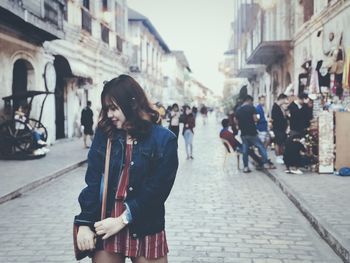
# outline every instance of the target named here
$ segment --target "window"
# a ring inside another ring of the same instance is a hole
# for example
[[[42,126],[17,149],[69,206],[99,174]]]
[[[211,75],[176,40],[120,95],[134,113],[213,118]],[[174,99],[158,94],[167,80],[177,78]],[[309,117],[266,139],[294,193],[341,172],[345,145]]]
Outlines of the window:
[[[101,37],[102,41],[108,44],[109,44],[109,31],[108,27],[107,27],[103,24],[101,24]]]
[[[90,1],[88,0],[83,0],[83,7],[84,7],[89,10],[90,8]]]
[[[82,13],[82,29],[83,29],[90,33],[91,35],[91,29],[92,19],[90,13],[85,9],[83,8],[81,9]]]
[[[117,49],[119,52],[123,52],[123,40],[118,34],[117,37],[116,41],[117,40],[116,42],[117,44]]]
[[[314,10],[314,0],[303,0],[302,2],[304,10],[304,22],[307,22],[312,17]]]
[[[121,5],[118,3],[116,3],[115,6],[115,14],[116,18],[115,23],[115,29],[118,34],[122,37],[125,37],[125,12]]]

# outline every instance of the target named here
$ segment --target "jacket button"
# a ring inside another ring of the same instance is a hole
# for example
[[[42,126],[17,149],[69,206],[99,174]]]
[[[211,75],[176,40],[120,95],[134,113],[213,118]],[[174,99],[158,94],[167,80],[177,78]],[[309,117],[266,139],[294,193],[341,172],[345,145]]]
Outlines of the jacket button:
[[[130,165],[134,165],[134,162],[132,161],[131,160]]]
[[[131,235],[135,238],[138,236],[136,235],[138,234],[134,233]]]
[[[133,191],[133,187],[129,187],[129,191]]]

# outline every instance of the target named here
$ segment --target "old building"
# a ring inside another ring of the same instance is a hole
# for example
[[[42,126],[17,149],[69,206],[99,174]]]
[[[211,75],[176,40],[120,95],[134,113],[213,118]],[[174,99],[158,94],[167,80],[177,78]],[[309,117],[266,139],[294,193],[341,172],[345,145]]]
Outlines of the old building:
[[[64,19],[65,2],[61,0],[21,1],[15,1],[5,0],[0,2],[0,61],[1,65],[0,78],[2,84],[0,90],[0,98],[14,94],[19,94],[33,90],[37,91],[54,90],[55,81],[56,75],[53,66],[53,57],[48,54],[43,46],[45,42],[64,38],[64,31],[63,27]],[[50,107],[54,104],[54,95],[49,95],[45,105],[42,121],[48,129],[50,134],[53,130],[54,123],[55,119],[51,115]],[[40,112],[40,108],[44,96],[38,96],[33,101],[30,118],[39,118]],[[14,105],[13,109],[5,109],[9,105],[4,105],[4,101],[0,99],[0,112],[2,119],[10,118],[10,114],[4,115],[20,105]],[[48,139],[52,141],[52,136]]]
[[[52,119],[50,126],[55,126],[55,139],[76,136],[80,134],[80,112],[85,105],[87,100],[92,101],[92,108],[94,112],[95,124],[97,123],[98,116],[100,109],[100,96],[104,81],[109,80],[127,71],[127,9],[125,0],[97,1],[83,0],[85,1],[69,0],[67,1],[66,13],[63,25],[65,35],[63,39],[45,42],[44,47],[46,52],[52,59],[57,76],[56,85],[52,85],[55,92],[55,101],[51,105],[51,113],[56,117]]]
[[[191,99],[188,94],[191,77],[191,69],[188,61],[183,51],[177,50],[172,52],[166,56],[164,66],[165,79],[164,100],[169,105],[175,102],[180,104],[189,103]]]
[[[346,55],[346,48],[350,45],[349,38],[344,29],[349,22],[350,13],[349,6],[349,1],[336,0],[318,1],[311,0],[293,1],[241,0],[235,2],[235,16],[232,23],[233,35],[231,40],[232,52],[231,63],[233,67],[234,77],[245,77],[249,83],[248,92],[256,98],[260,95],[267,95],[267,110],[269,111],[273,102],[279,94],[283,92],[289,95],[296,95],[301,92],[317,93],[316,86],[311,77],[317,66],[325,68],[327,72],[333,63],[334,68],[339,60]],[[330,73],[331,84],[327,85],[330,90],[341,77]],[[339,54],[338,59],[335,54]]]
[[[162,67],[166,55],[170,53],[170,51],[167,45],[149,19],[143,15],[129,8],[128,13],[128,26],[129,30],[128,32],[130,43],[130,49],[129,72],[140,84],[144,89],[152,102],[163,101],[164,76]]]

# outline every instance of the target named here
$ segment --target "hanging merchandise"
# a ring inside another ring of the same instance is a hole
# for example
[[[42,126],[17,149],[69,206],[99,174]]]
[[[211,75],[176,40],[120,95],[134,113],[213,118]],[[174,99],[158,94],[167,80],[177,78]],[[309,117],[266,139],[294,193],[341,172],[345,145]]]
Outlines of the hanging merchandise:
[[[345,62],[344,61],[343,76],[343,87],[345,88],[349,88],[350,86],[350,49],[349,47],[346,51]]]

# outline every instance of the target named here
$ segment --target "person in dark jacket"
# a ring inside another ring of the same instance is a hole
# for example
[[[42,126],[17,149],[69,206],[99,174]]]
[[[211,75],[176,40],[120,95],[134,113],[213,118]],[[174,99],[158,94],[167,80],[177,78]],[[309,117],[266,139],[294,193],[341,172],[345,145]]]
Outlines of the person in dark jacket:
[[[77,237],[77,243],[80,250],[90,250],[95,248],[95,235],[100,236],[103,243],[94,254],[92,261],[97,263],[124,262],[126,257],[130,257],[133,262],[155,262],[166,263],[168,250],[167,242],[165,236],[165,213],[164,204],[172,188],[178,167],[177,138],[172,132],[156,123],[159,113],[152,107],[140,85],[131,77],[127,75],[121,75],[105,84],[101,96],[102,108],[98,125],[94,139],[88,155],[88,166],[85,177],[87,185],[80,194],[79,199],[81,213],[75,217],[74,223],[79,226]],[[103,177],[107,139],[111,140],[111,151],[106,210],[107,215],[106,219],[100,221],[101,207],[101,189],[103,189]]]
[[[297,100],[293,101],[288,107],[289,112],[290,136],[299,135],[303,136],[305,133],[306,125],[308,121],[309,117],[305,112],[305,107],[304,103],[307,102],[308,98],[307,94],[301,93],[300,95],[299,93]]]
[[[184,123],[183,127],[183,131],[182,133],[184,137],[185,143],[185,147],[187,156],[187,160],[194,159],[193,154],[193,141],[195,122],[195,118],[189,106],[185,105],[184,108],[184,112],[183,123]]]
[[[92,141],[93,131],[93,112],[91,109],[91,101],[87,101],[87,106],[82,110],[81,115],[81,125],[83,128],[83,132],[84,144],[85,148],[89,148],[89,146],[87,144],[87,137],[89,136],[91,141]]]
[[[276,162],[282,164],[283,164],[283,159],[284,147],[287,137],[287,133],[288,121],[283,107],[288,104],[288,99],[286,95],[284,94],[280,94],[277,99],[277,100],[273,105],[271,113],[272,125],[272,129],[275,136],[274,139],[275,144]]]

